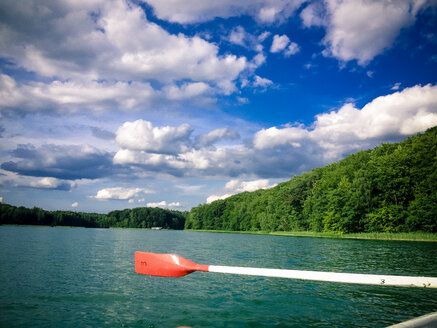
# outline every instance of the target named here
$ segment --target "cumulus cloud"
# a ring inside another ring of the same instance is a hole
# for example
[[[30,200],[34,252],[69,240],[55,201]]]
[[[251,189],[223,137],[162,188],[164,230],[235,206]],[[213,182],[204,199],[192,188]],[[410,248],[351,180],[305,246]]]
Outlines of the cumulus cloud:
[[[258,53],[258,54],[254,56],[251,62],[252,65],[253,63],[253,67],[256,68],[260,66],[266,62],[266,56],[262,53]]]
[[[125,149],[134,150],[141,150],[154,153],[169,154],[177,153],[186,149],[187,146],[190,142],[190,136],[193,130],[189,124],[183,124],[177,127],[166,126],[162,127],[153,127],[151,122],[142,120],[138,120],[134,122],[127,122],[117,129],[116,134],[116,141],[119,146]]]
[[[133,166],[141,170],[180,177],[209,177],[236,178],[240,177],[253,178],[286,178],[317,166],[325,165],[350,153],[362,149],[369,149],[383,142],[398,141],[405,136],[411,135],[437,125],[437,86],[427,85],[413,87],[374,99],[362,108],[357,108],[353,103],[347,103],[336,110],[316,116],[315,120],[311,126],[299,125],[288,125],[262,129],[255,133],[251,141],[240,143],[224,142],[236,140],[236,132],[226,129],[217,129],[200,136],[192,136],[194,131],[182,135],[181,139],[172,139],[173,134],[181,127],[167,127],[168,135],[161,131],[161,138],[151,137],[145,141],[135,142],[142,139],[142,135],[132,137],[132,143],[126,142],[123,149],[119,150],[114,157],[114,163],[124,166]],[[234,191],[226,190],[219,197],[230,194],[236,190],[248,189],[248,185],[241,184]],[[136,129],[131,127],[125,131],[135,136]],[[153,127],[148,125],[148,130],[153,131]],[[172,145],[166,145],[166,140]],[[159,132],[164,128],[158,127]]]
[[[272,127],[267,129],[263,129],[257,132],[254,137],[253,141],[255,148],[260,149],[264,149],[273,147],[277,146],[288,145],[297,148],[301,147],[300,141],[304,140],[308,137],[309,133],[304,127],[286,127],[278,129],[277,127]]]
[[[273,39],[272,46],[271,44],[270,52],[275,53],[283,51],[287,46],[289,44],[290,40],[286,35],[278,36],[280,35],[275,35]]]
[[[254,146],[259,149],[264,149],[287,145],[293,148],[299,148],[303,145],[313,144],[314,146],[319,147],[325,158],[330,160],[337,159],[349,152],[373,146],[383,141],[390,141],[425,130],[437,125],[437,86],[426,85],[426,86],[415,86],[389,95],[378,97],[360,109],[349,103],[344,105],[339,110],[317,115],[312,131],[302,126],[264,129],[254,135]]]
[[[209,203],[219,199],[224,199],[229,197],[235,194],[247,191],[252,192],[261,189],[267,189],[271,188],[275,186],[275,184],[270,184],[270,179],[261,179],[249,181],[244,181],[240,179],[233,179],[226,183],[225,188],[225,194],[219,195],[212,195],[207,198],[206,202]]]
[[[224,128],[220,129],[216,129],[206,134],[198,136],[196,139],[196,146],[201,148],[202,147],[207,147],[214,144],[219,141],[222,140],[226,139],[231,140],[239,139],[239,135],[237,131],[233,130],[229,130],[228,128]]]
[[[38,111],[47,111],[63,113],[74,113],[79,111],[88,110],[96,112],[104,112],[112,110],[133,111],[138,111],[171,104],[176,104],[186,101],[196,104],[206,105],[214,102],[214,97],[219,94],[230,94],[236,89],[233,81],[228,84],[221,83],[213,87],[207,83],[201,82],[183,83],[179,85],[174,83],[167,84],[160,88],[153,88],[149,82],[119,82],[73,80],[61,81],[57,80],[48,83],[40,82],[17,83],[13,78],[5,74],[0,74],[0,110],[21,111],[33,112]]]
[[[301,11],[300,16],[305,27],[322,26],[328,23],[326,22],[325,22],[327,14],[326,15],[326,10],[323,1],[314,1],[308,5]]]
[[[184,153],[188,154],[197,150],[193,148],[199,148],[208,147],[222,140],[234,140],[239,138],[239,134],[235,131],[227,128],[216,129],[204,134],[199,135],[194,138],[192,137],[193,129],[189,124],[183,124],[176,127],[170,126],[154,127],[150,121],[138,120],[133,122],[126,122],[116,130],[116,139],[117,143],[122,149],[115,157],[118,162],[133,161],[141,159],[144,164],[149,163],[161,163],[165,161],[169,161],[173,155]],[[135,151],[143,151],[139,154]],[[136,156],[136,160],[132,156]]]
[[[15,173],[5,171],[4,170],[5,174],[0,174],[0,185],[10,187],[14,187],[36,189],[50,190],[69,191],[76,187],[76,183],[72,181],[60,179],[49,177],[44,177],[22,176]]]
[[[300,51],[300,48],[297,43],[293,42],[291,42],[288,46],[284,52],[284,54],[287,58],[288,57],[297,53]]]
[[[283,52],[284,56],[288,57],[295,54],[300,51],[300,48],[297,43],[293,42],[290,42],[290,40],[287,35],[278,36],[280,35],[275,35],[273,39],[273,41],[270,50],[271,53],[276,53]]]
[[[206,83],[202,82],[197,82],[193,83],[185,83],[180,86],[174,85],[168,85],[163,88],[167,99],[176,100],[181,100],[188,99],[201,96],[202,95],[213,92],[211,86]],[[226,89],[225,93],[228,91]]]
[[[307,6],[301,13],[301,17],[305,26],[324,26],[327,31],[323,42],[326,48],[323,55],[331,56],[343,61],[357,60],[360,65],[365,65],[377,55],[390,48],[402,29],[413,24],[419,11],[427,5],[427,1],[419,0],[401,0],[394,2],[388,1],[368,0],[325,0],[322,7],[321,2],[314,2]]]
[[[137,82],[107,82],[85,81],[54,81],[49,83],[37,82],[30,82],[26,84],[19,85],[13,78],[2,73],[0,76],[0,108],[13,109],[18,108],[30,110],[47,110],[67,112],[75,112],[79,110],[88,109],[96,111],[104,111],[115,108],[122,110],[132,110],[147,107],[147,105],[160,96],[158,92],[152,88],[149,83]]]
[[[221,171],[226,171],[233,166],[223,164],[229,157],[231,153],[238,157],[244,157],[245,151],[239,151],[240,145],[233,146],[225,145],[218,147],[213,147],[216,143],[226,140],[235,140],[239,138],[238,132],[225,128],[213,130],[206,134],[191,136],[193,130],[189,124],[183,124],[178,127],[153,127],[150,122],[140,120],[133,122],[126,122],[117,131],[117,143],[121,148],[114,156],[113,163],[119,165],[137,165],[147,171],[157,172],[179,176],[191,175],[196,171],[215,171],[219,165]],[[238,162],[237,158],[233,159]]]
[[[271,23],[283,20],[291,16],[300,6],[306,0],[292,0],[288,1],[276,0],[241,0],[237,2],[229,0],[213,1],[179,0],[168,1],[152,0],[142,0],[149,4],[154,8],[154,12],[159,18],[174,22],[185,24],[190,23],[204,22],[219,17],[225,18],[243,15],[250,15],[260,22],[267,23]]]
[[[173,202],[167,203],[166,201],[162,201],[160,202],[151,202],[146,204],[147,207],[152,207],[169,208],[174,208],[181,207],[181,206],[180,202]]]
[[[74,185],[74,183],[69,181],[65,181],[54,178],[46,177],[38,179],[34,179],[33,181],[30,181],[29,186],[40,189],[49,189],[66,190],[70,190]]]
[[[43,177],[47,179],[40,183],[40,186],[50,185],[54,180],[48,178],[53,178],[70,180],[81,179],[97,179],[112,174],[112,154],[97,149],[89,146],[71,146],[47,144],[37,148],[28,144],[24,144],[9,152],[13,159],[2,163],[0,167],[4,170],[17,173],[26,176]]]
[[[172,35],[159,26],[147,20],[143,10],[135,4],[122,1],[91,1],[87,3],[82,2],[60,1],[55,4],[49,1],[28,1],[21,3],[17,2],[2,3],[2,11],[8,18],[3,20],[3,29],[0,35],[1,55],[12,59],[18,65],[30,71],[34,71],[44,76],[66,78],[87,76],[92,79],[116,79],[120,80],[153,79],[168,81],[183,79],[215,81],[234,79],[245,66],[245,58],[231,55],[219,56],[217,46],[198,37],[188,37],[182,34]],[[136,37],[125,37],[133,34]]]
[[[247,33],[242,26],[238,26],[232,30],[228,38],[228,40],[232,43],[245,47],[246,45]]]
[[[0,57],[5,58],[15,67],[43,76],[42,82],[28,82],[18,83],[10,76],[2,75],[0,83],[1,87],[0,108],[44,109],[52,107],[61,110],[102,110],[106,108],[126,110],[149,108],[151,102],[158,103],[163,100],[174,101],[193,99],[204,96],[201,100],[206,101],[218,94],[228,94],[235,91],[234,81],[250,66],[246,58],[230,54],[220,55],[218,46],[197,36],[190,37],[182,34],[171,34],[158,25],[149,21],[140,6],[119,0],[82,2],[37,0],[23,1],[19,0],[12,2],[0,2],[0,9],[3,16],[0,34]],[[160,81],[153,87],[148,81]]]
[[[91,198],[102,200],[129,200],[135,197],[139,197],[140,195],[147,194],[151,194],[155,192],[147,189],[141,188],[131,188],[115,187],[112,188],[106,188],[99,190],[95,196],[91,196]]]
[[[76,208],[80,205],[79,204],[78,202],[73,202],[75,203],[72,203],[71,207]]]
[[[341,134],[345,135],[350,133],[358,140],[362,140],[380,138],[384,138],[395,135],[404,136],[416,133],[437,125],[437,86],[432,86],[429,84],[425,86],[415,86],[389,95],[378,97],[366,105],[360,110],[351,104],[344,105],[338,112],[334,112],[323,114],[317,116],[315,133],[320,138],[328,138],[331,142],[335,142],[341,138]]]

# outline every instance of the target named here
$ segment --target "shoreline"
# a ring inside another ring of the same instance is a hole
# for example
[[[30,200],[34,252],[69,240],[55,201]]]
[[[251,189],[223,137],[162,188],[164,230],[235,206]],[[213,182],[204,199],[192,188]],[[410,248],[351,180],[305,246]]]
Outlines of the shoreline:
[[[210,232],[213,233],[234,233],[247,234],[262,235],[283,236],[296,237],[319,238],[344,239],[374,240],[402,241],[423,242],[437,242],[437,234],[435,233],[412,232],[406,233],[353,233],[349,234],[331,233],[322,232],[300,231],[275,231],[271,232],[265,231],[237,231],[215,230],[209,230],[201,229],[197,230],[193,229],[185,229],[184,231]]]
[[[372,240],[403,241],[420,242],[437,242],[437,233],[412,232],[404,233],[383,233],[379,232],[371,233],[356,233],[346,234],[322,232],[300,231],[275,231],[271,232],[267,231],[229,231],[225,230],[189,229],[176,230],[174,229],[161,229],[165,230],[183,231],[194,232],[224,233],[237,234],[267,235],[276,236],[295,237],[318,238],[343,239]],[[107,228],[75,226],[63,226],[59,225],[55,226],[43,225],[30,225],[8,224],[2,224],[1,226],[14,226],[37,227],[71,228],[102,229],[123,229],[146,230],[154,230],[150,228],[111,227]]]

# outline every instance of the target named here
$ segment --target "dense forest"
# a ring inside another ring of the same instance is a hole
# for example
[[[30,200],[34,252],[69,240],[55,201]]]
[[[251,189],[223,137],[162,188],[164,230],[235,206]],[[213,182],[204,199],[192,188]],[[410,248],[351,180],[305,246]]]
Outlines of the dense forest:
[[[192,208],[185,223],[186,229],[204,229],[246,231],[306,231],[351,233],[360,232],[409,232],[414,231],[437,232],[437,126],[424,133],[411,137],[400,143],[381,145],[372,150],[358,152],[330,165],[310,171],[278,185],[272,189],[241,193],[228,198]]]
[[[107,214],[86,213],[67,211],[47,211],[36,207],[32,208],[18,207],[6,204],[0,204],[0,224],[37,225],[62,226],[74,226],[100,228],[122,227],[125,228],[142,228],[161,227],[165,229],[183,229],[186,215],[186,213],[158,208],[151,208],[145,207],[113,211]]]

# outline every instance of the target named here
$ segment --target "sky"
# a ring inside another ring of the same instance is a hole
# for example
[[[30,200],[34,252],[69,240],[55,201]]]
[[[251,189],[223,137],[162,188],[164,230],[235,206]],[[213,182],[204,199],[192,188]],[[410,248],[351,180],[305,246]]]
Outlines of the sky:
[[[370,149],[384,142],[397,142],[437,125],[437,1],[415,0],[242,0],[236,1],[166,0],[0,0],[0,201],[17,206],[104,213],[118,209],[148,206],[184,210],[241,192],[270,188],[301,173],[339,160],[356,151]]]

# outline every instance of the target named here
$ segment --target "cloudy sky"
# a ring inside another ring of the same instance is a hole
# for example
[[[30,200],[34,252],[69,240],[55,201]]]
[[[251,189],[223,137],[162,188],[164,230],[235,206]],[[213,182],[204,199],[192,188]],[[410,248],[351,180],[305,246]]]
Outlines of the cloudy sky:
[[[307,0],[232,0],[8,0],[0,2],[0,201],[14,205],[93,212],[144,206],[154,206],[182,210],[239,192],[270,187],[295,175],[338,160],[355,151],[371,148],[383,142],[399,141],[437,124],[437,2],[422,0]]]

